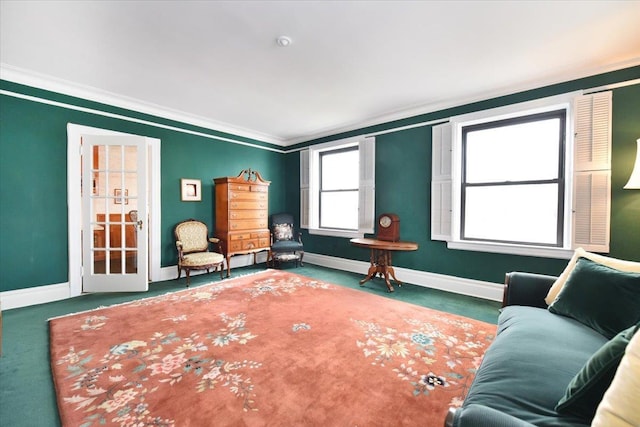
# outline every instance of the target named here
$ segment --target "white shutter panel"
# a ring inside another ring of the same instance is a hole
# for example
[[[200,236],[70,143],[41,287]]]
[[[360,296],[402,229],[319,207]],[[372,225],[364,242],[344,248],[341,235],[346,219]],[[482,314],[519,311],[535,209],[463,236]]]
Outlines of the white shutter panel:
[[[360,180],[359,185],[359,232],[366,233],[373,233],[375,221],[375,138],[367,138],[359,143]]]
[[[611,175],[611,171],[587,171],[585,172],[577,172],[574,176],[574,198],[573,205],[574,209],[573,222],[573,248],[581,247],[588,251],[601,252],[609,252],[609,246]]]
[[[452,125],[448,123],[443,124],[432,127],[432,180],[450,180],[452,171]]]
[[[612,93],[610,91],[576,97],[575,108],[575,136],[574,167],[575,171],[598,170],[606,170],[611,168],[611,135]]]
[[[435,240],[450,241],[452,230],[452,175],[452,125],[449,123],[432,127],[432,172],[431,195],[431,239]]]
[[[611,182],[611,131],[612,93],[609,91],[577,97],[574,105],[575,115],[574,164],[573,189],[572,248],[582,247],[587,251],[609,253],[610,229]]]
[[[309,188],[300,188],[300,227],[303,228],[308,229],[309,227],[310,207],[309,206]]]
[[[308,229],[309,227],[310,208],[309,203],[309,178],[310,174],[309,165],[309,150],[300,150],[300,227]]]
[[[451,208],[452,180],[445,181],[432,181],[431,189],[432,193],[431,226],[431,240],[437,240],[447,241],[451,240]]]

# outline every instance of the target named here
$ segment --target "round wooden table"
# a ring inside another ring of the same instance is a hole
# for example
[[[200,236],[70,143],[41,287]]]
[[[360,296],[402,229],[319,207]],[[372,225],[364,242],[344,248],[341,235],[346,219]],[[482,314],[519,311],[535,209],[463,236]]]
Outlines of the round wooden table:
[[[384,278],[388,291],[393,293],[394,289],[390,282],[390,276],[400,286],[403,284],[396,278],[392,263],[392,257],[391,255],[393,251],[413,251],[418,249],[418,244],[414,242],[405,242],[401,241],[397,242],[366,238],[356,238],[349,241],[354,246],[362,247],[370,249],[370,266],[366,277],[360,281],[361,287],[366,282],[374,277],[378,274]]]

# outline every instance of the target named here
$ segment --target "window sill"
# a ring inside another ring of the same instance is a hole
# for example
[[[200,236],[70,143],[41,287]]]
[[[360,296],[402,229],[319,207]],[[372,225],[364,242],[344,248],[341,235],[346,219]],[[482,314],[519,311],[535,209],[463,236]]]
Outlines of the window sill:
[[[364,237],[364,232],[355,231],[332,229],[323,229],[309,228],[308,230],[309,234],[346,238],[360,238]]]
[[[505,254],[550,258],[563,259],[570,259],[575,251],[571,249],[544,247],[535,247],[519,245],[515,245],[491,243],[453,241],[446,244],[448,249]]]

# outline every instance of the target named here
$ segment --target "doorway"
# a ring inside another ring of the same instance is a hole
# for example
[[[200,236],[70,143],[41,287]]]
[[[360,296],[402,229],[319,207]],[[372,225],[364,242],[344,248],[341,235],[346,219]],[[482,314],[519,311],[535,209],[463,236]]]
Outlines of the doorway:
[[[92,292],[134,290],[144,290],[148,281],[159,280],[160,270],[160,140],[74,124],[67,124],[68,140],[69,272],[69,297],[80,295],[84,292]],[[133,148],[124,148],[127,144],[97,142],[98,149],[92,148],[83,157],[82,142],[83,138],[104,137],[132,138],[142,141],[140,154],[147,165],[144,175],[147,190],[144,195],[128,193],[132,167],[122,164],[117,174],[106,173],[114,167],[94,164],[96,153],[99,161],[101,149],[106,160],[106,150],[112,152],[112,158],[118,158],[117,152],[122,153],[121,161]],[[139,270],[140,263],[144,263],[141,273],[145,275],[144,289],[122,288],[124,282],[113,280],[107,286],[108,281],[124,274],[128,276]],[[142,220],[149,251],[141,253],[132,246],[135,238],[141,237],[138,223]],[[131,217],[132,211],[140,211],[137,203],[144,203],[148,210],[147,221]],[[84,178],[92,198],[83,199],[82,172],[88,175]],[[97,278],[101,284],[98,288],[92,287],[86,289],[87,284]],[[94,185],[103,185],[99,196]],[[102,184],[92,178],[102,175]],[[112,184],[106,184],[107,175],[111,175]],[[135,225],[137,234],[132,234]],[[104,209],[104,205],[109,205],[110,209]],[[121,181],[116,183],[117,175]],[[83,212],[92,212],[85,216]],[[83,244],[88,247],[83,251]],[[91,229],[90,233],[82,232]],[[85,167],[83,159],[87,162]]]

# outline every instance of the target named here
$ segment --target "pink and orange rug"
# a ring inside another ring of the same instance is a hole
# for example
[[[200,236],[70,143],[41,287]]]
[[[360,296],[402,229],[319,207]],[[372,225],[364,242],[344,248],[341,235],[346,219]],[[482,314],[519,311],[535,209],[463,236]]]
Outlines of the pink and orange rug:
[[[448,407],[461,405],[483,354],[495,335],[495,325],[400,302],[281,271],[269,271],[164,295],[50,320],[50,356],[61,420],[64,426],[354,426],[393,425],[442,426]]]

